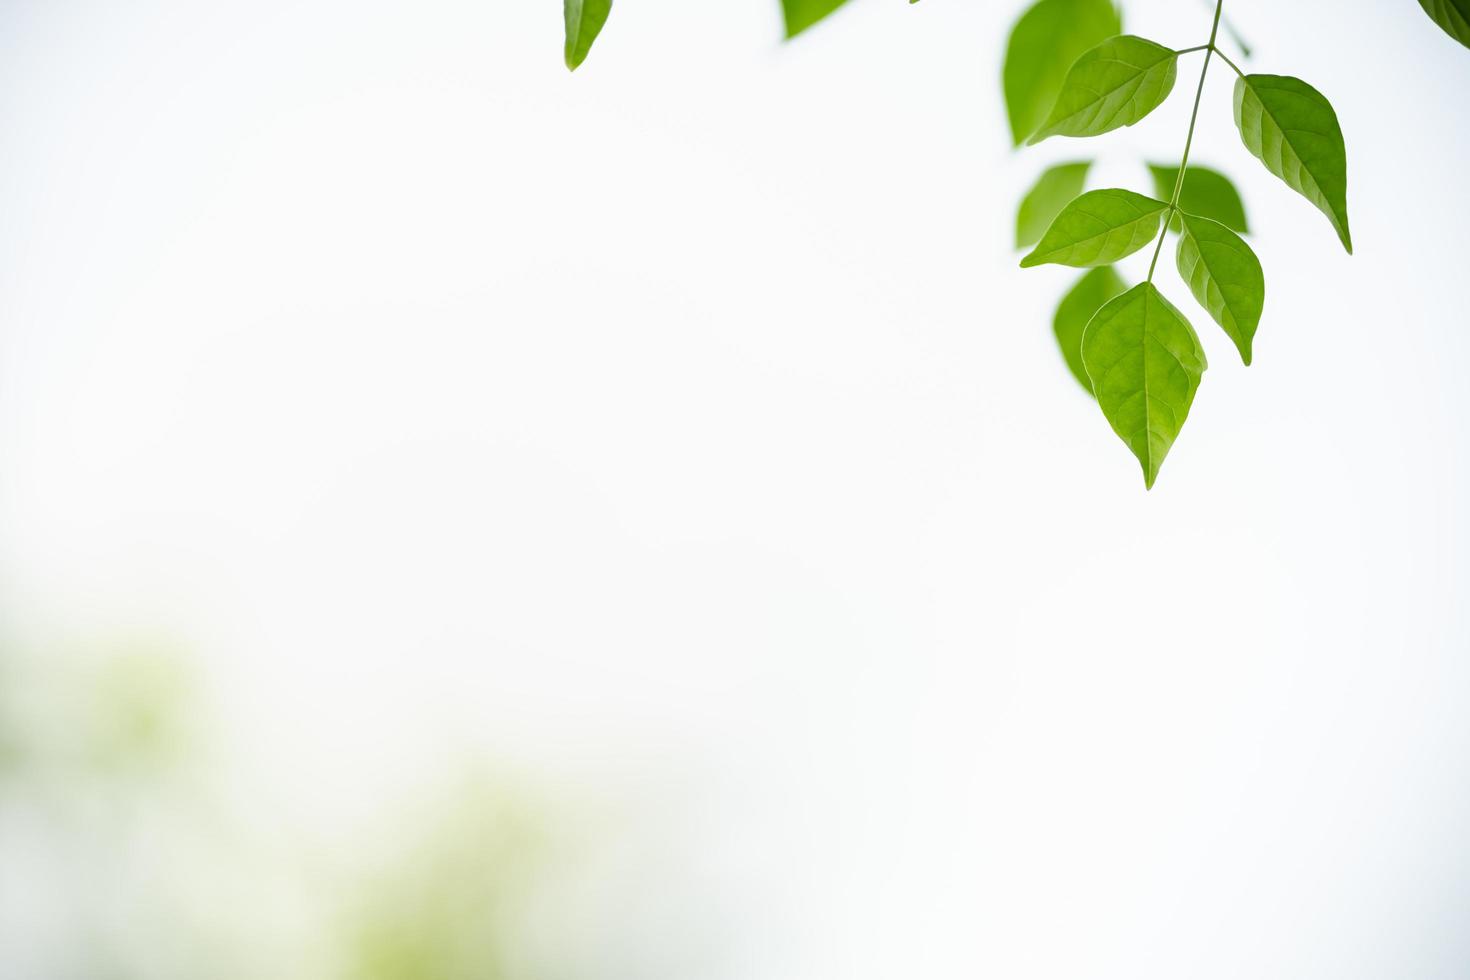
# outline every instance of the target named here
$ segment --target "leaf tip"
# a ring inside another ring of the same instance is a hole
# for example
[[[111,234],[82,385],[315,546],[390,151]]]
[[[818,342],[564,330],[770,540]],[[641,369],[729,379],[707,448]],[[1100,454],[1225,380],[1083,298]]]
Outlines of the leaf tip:
[[[583,49],[579,52],[571,37],[568,37],[564,50],[564,62],[568,71],[575,71],[584,61],[590,49]]]
[[[1021,259],[1020,268],[1031,268],[1036,266],[1042,264],[1042,260],[1037,257],[1037,253],[1034,251]]]

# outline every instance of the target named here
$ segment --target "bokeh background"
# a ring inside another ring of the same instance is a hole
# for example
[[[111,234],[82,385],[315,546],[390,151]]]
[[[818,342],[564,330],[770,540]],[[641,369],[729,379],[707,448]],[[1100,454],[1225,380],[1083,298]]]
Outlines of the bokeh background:
[[[1150,189],[1142,161],[1178,159],[1196,63],[1146,123],[1098,140],[1011,152],[997,78],[1015,2],[859,0],[786,46],[776,4],[623,0],[575,77],[561,66],[561,12],[555,0],[7,0],[0,9],[0,977],[573,980],[955,978],[1462,978],[1470,903],[1470,674],[1466,249],[1469,58],[1408,0],[1228,0],[1227,15],[1255,45],[1254,69],[1306,77],[1334,102],[1347,135],[1355,257],[1344,256],[1324,218],[1259,167],[1233,133],[1228,70],[1211,71],[1194,160],[1230,172],[1244,192],[1269,295],[1252,368],[1194,311],[1213,366],[1154,492],[1055,353],[1049,317],[1070,272],[1016,268],[1012,208],[1042,164],[1100,153],[1096,184]],[[1127,29],[1179,48],[1205,40],[1206,4],[1128,0]],[[1164,261],[1163,287],[1188,311],[1188,296]]]

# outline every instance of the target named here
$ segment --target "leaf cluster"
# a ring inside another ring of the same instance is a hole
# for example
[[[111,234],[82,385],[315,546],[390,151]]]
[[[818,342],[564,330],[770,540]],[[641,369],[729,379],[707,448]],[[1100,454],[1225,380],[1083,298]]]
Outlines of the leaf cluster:
[[[1348,216],[1346,148],[1336,112],[1325,96],[1299,77],[1243,72],[1217,44],[1222,28],[1245,58],[1251,50],[1223,17],[1224,0],[1214,0],[1214,16],[1207,42],[1180,49],[1123,31],[1123,13],[1115,0],[1034,0],[1013,25],[1006,47],[1002,84],[1013,146],[1033,145],[1054,138],[1090,138],[1138,124],[1171,97],[1183,57],[1202,53],[1202,64],[1182,156],[1177,163],[1147,162],[1151,195],[1127,188],[1086,188],[1093,161],[1073,160],[1044,169],[1020,202],[1015,225],[1016,248],[1028,250],[1020,265],[1058,264],[1088,270],[1070,286],[1056,309],[1052,327],[1066,365],[1137,458],[1149,488],[1181,430],[1206,367],[1205,354],[1190,322],[1154,282],[1165,239],[1176,236],[1175,265],[1183,285],[1250,366],[1265,305],[1265,270],[1244,236],[1251,232],[1241,196],[1224,172],[1189,162],[1208,69],[1216,57],[1236,74],[1231,111],[1243,147],[1274,175],[1323,214],[1348,254],[1354,249]],[[564,0],[566,65],[573,70],[582,64],[610,15],[613,0]],[[1418,0],[1425,13],[1451,37],[1470,48],[1470,0]],[[841,8],[847,0],[780,0],[787,38],[796,36]],[[1146,278],[1131,288],[1115,265],[1154,243]]]
[[[1250,232],[1241,196],[1223,172],[1189,164],[1206,74],[1216,56],[1237,73],[1232,111],[1242,146],[1280,180],[1323,213],[1347,252],[1353,251],[1347,208],[1347,165],[1344,139],[1333,107],[1317,89],[1295,77],[1245,73],[1217,46],[1225,0],[1216,0],[1208,42],[1181,50],[1122,32],[1121,15],[1111,0],[1038,0],[1016,21],[1007,50],[1003,81],[1014,143],[1032,145],[1053,137],[1090,138],[1140,123],[1169,98],[1175,86],[1182,57],[1202,53],[1203,60],[1183,152],[1177,164],[1149,162],[1152,196],[1125,188],[1085,189],[1092,161],[1076,160],[1048,167],[1024,196],[1016,219],[1016,247],[1030,250],[1021,261],[1023,269],[1050,263],[1090,270],[1070,287],[1056,310],[1052,326],[1066,364],[1140,463],[1146,487],[1151,488],[1186,419],[1207,366],[1205,351],[1190,321],[1154,282],[1160,252],[1168,235],[1176,236],[1175,266],[1190,294],[1229,339],[1245,366],[1253,363],[1255,338],[1265,308],[1265,278],[1261,263],[1243,237]],[[1114,265],[1153,244],[1146,279],[1130,287]],[[1063,69],[1058,52],[1077,52]]]

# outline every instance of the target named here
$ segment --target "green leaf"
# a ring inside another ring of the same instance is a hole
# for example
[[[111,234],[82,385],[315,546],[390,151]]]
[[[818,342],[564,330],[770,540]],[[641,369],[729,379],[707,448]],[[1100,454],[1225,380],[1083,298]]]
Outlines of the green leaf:
[[[787,38],[792,38],[826,17],[844,4],[847,0],[782,0],[782,4]]]
[[[1190,164],[1186,173],[1178,205],[1182,211],[1217,221],[1242,234],[1250,233],[1241,196],[1227,176],[1215,170]],[[1154,180],[1156,195],[1163,200],[1171,200],[1178,176],[1178,166],[1148,164]],[[1172,225],[1174,230],[1178,230],[1180,220],[1176,217]]]
[[[612,0],[564,0],[565,40],[565,61],[569,70],[574,70],[584,61],[610,12]]]
[[[1035,249],[1021,261],[1023,268],[1049,263],[1080,267],[1090,267],[1110,264],[1142,248],[1157,236],[1162,216],[1169,208],[1166,203],[1122,189],[1103,189],[1084,193],[1067,205],[1048,229]]]
[[[1183,213],[1181,234],[1176,255],[1178,270],[1198,301],[1234,342],[1246,366],[1252,362],[1252,343],[1264,306],[1265,284],[1261,264],[1247,244],[1224,224],[1199,216]]]
[[[1107,40],[1084,53],[1069,70],[1057,100],[1044,124],[1027,142],[1034,144],[1054,135],[1078,137],[1094,136],[1137,123],[1165,100],[1173,88],[1177,74],[1177,54],[1171,49],[1139,37],[1126,35]]]
[[[1069,369],[1090,396],[1092,387],[1082,360],[1082,335],[1089,321],[1106,302],[1124,291],[1127,286],[1112,266],[1103,266],[1087,271],[1062,299],[1055,313],[1053,324],[1055,337]]]
[[[1305,81],[1291,77],[1253,74],[1237,79],[1234,96],[1235,120],[1245,146],[1277,176],[1312,203],[1328,217],[1348,253],[1352,252],[1346,202],[1347,177],[1345,145],[1337,117],[1329,101]]]
[[[1017,215],[1016,248],[1023,248],[1035,245],[1065,206],[1082,192],[1091,160],[1053,166],[1042,173],[1036,183],[1022,200]]]
[[[1428,14],[1446,33],[1466,47],[1470,47],[1470,0],[1420,0],[1421,5]]]
[[[1163,462],[1183,426],[1207,363],[1197,335],[1182,314],[1150,283],[1142,283],[1110,301],[1098,311],[1085,330],[1082,345],[1083,362],[1102,411],[1116,433],[1126,443],[1142,465],[1146,488],[1152,487]]]
[[[1112,0],[1039,0],[1020,17],[1011,31],[1004,62],[1003,83],[1007,111],[1014,145],[1019,146],[1039,128],[1060,92],[1068,69],[1080,55],[1100,42],[1121,32],[1122,24],[1119,12]]]

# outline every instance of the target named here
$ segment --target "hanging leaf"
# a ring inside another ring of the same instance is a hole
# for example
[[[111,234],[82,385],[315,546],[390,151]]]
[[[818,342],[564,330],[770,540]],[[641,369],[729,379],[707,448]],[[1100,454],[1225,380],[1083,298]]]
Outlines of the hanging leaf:
[[[1470,0],[1420,0],[1421,5],[1428,14],[1446,33],[1466,47],[1470,47]]]
[[[1091,161],[1055,165],[1043,172],[1036,183],[1023,199],[1018,210],[1016,237],[1016,248],[1024,248],[1036,244],[1063,208],[1082,192]]]
[[[1152,488],[1162,464],[1184,424],[1207,363],[1198,338],[1188,321],[1152,284],[1144,282],[1110,301],[1096,313],[1083,334],[1082,351],[1084,365],[1101,408],[1116,434],[1127,444],[1142,466],[1146,488]]]
[[[1166,203],[1122,189],[1103,189],[1085,193],[1067,205],[1048,229],[1035,249],[1021,261],[1023,268],[1049,263],[1080,267],[1090,267],[1110,264],[1146,246],[1158,233],[1161,220],[1168,207]]]
[[[1102,266],[1086,272],[1061,300],[1054,317],[1053,328],[1058,345],[1069,369],[1088,394],[1092,396],[1092,385],[1082,361],[1082,335],[1088,323],[1102,306],[1125,289],[1126,285],[1113,266]]]
[[[1347,251],[1352,252],[1346,202],[1347,176],[1345,145],[1337,117],[1329,101],[1308,83],[1292,77],[1254,74],[1237,79],[1234,96],[1235,121],[1245,146],[1273,173],[1326,214]]]
[[[610,12],[612,0],[564,0],[565,40],[565,61],[569,70],[574,70],[584,61]]]
[[[1014,25],[1009,38],[1003,70],[1004,95],[1014,145],[1019,146],[1040,127],[1060,91],[1068,70],[1078,57],[1100,42],[1121,32],[1122,24],[1119,12],[1112,0],[1040,0],[1028,9]]]
[[[1094,136],[1137,123],[1165,100],[1173,88],[1177,74],[1177,55],[1174,50],[1139,37],[1126,35],[1104,41],[1081,56],[1068,72],[1061,91],[1044,124],[1027,142],[1034,144],[1054,135],[1081,137]]]
[[[1250,365],[1252,360],[1252,343],[1263,309],[1265,294],[1264,276],[1260,262],[1246,243],[1224,224],[1196,215],[1182,214],[1182,230],[1176,254],[1178,271],[1197,300],[1233,341],[1245,365]]]
[[[1248,233],[1247,221],[1241,196],[1228,177],[1216,170],[1191,164],[1187,169],[1178,204],[1180,210],[1217,221],[1242,234]],[[1154,180],[1156,196],[1163,200],[1171,200],[1180,170],[1177,166],[1148,164]],[[1177,215],[1170,225],[1175,231],[1179,229],[1179,219]]]
[[[782,0],[786,37],[790,39],[823,19],[845,3],[845,0]]]

